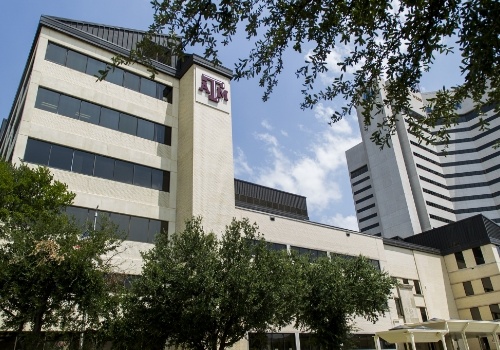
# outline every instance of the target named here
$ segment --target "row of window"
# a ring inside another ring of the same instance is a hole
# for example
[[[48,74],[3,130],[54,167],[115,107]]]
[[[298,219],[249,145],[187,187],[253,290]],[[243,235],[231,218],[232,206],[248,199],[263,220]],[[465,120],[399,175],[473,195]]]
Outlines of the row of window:
[[[69,206],[65,209],[67,214],[75,219],[77,223],[83,226],[95,222],[98,226],[102,217],[107,217],[111,221],[118,226],[119,229],[126,234],[126,240],[139,242],[154,243],[155,234],[156,235],[163,232],[168,232],[168,222],[146,218],[128,215],[109,212],[94,209],[90,209],[72,206]],[[97,217],[94,216],[97,212]]]
[[[295,333],[248,333],[249,350],[295,350],[298,348],[296,342]],[[355,350],[362,349],[372,349],[374,346],[373,334],[352,334],[349,349]],[[324,347],[321,346],[315,334],[309,333],[299,333],[300,350],[324,350]],[[380,340],[381,349],[396,349],[396,344],[388,343],[382,339]]]
[[[456,197],[451,198],[446,196],[427,189],[423,187],[423,192],[434,196],[440,198],[453,202],[466,201],[495,198],[495,197],[500,196],[500,191],[496,191],[496,192],[477,195],[464,196]]]
[[[102,178],[139,186],[169,192],[170,172],[91,153],[30,138],[28,140],[24,157],[24,161],[69,171],[81,174]]]
[[[454,133],[466,131],[471,131],[482,126],[484,122],[488,123],[492,120],[499,116],[496,114],[487,118],[472,125],[460,128],[456,128],[450,129],[450,133]],[[474,110],[459,116],[457,123],[460,124],[466,123],[476,118],[480,115],[476,110]],[[481,113],[483,114],[489,112],[496,107],[493,105],[486,105],[481,108]],[[438,133],[438,130],[431,133],[434,135]],[[438,121],[437,125],[441,125]]]
[[[141,93],[152,97],[172,103],[172,87],[162,84],[122,69],[117,67],[113,68],[109,64],[56,44],[49,42],[45,58],[47,60],[64,66],[99,78],[105,70],[109,69],[107,74],[105,80],[109,82]]]
[[[371,229],[379,226],[379,225],[378,221],[377,223],[361,228],[360,227],[360,232],[364,232],[367,231]]]
[[[146,120],[92,103],[75,98],[67,95],[39,87],[35,107],[47,111],[100,126],[164,144],[171,145],[171,127],[156,123]]]
[[[358,204],[363,202],[371,198],[373,198],[373,194],[371,194],[367,196],[359,199],[356,202],[355,200],[355,204]]]
[[[455,222],[455,221],[448,219],[432,214],[431,214],[428,216],[432,219],[442,222],[447,223],[451,223]]]
[[[369,185],[365,187],[353,192],[354,195],[356,195],[365,191],[373,187],[370,185]]]
[[[485,149],[491,148],[496,144],[496,140],[494,140],[479,146],[480,147],[474,148],[473,148],[458,150],[446,150],[438,152],[437,152],[422,145],[416,142],[412,141],[411,140],[411,144],[438,156],[445,156],[458,154],[462,154],[478,152]]]
[[[425,177],[418,175],[421,180],[432,184],[448,190],[462,189],[471,188],[482,187],[491,186],[499,182],[500,182],[500,177],[497,178],[489,181],[477,183],[460,184],[456,185],[450,185],[448,186],[435,181]]]
[[[353,183],[352,184],[351,186],[353,187],[362,183],[368,180],[369,178],[370,180],[370,176],[367,176]]]
[[[500,318],[500,308],[499,304],[491,304],[489,306],[493,321],[494,320],[499,320]],[[470,309],[471,315],[473,320],[477,320],[481,322],[482,318],[478,307],[473,307],[471,308]]]
[[[368,168],[367,165],[365,165],[357,169],[350,172],[351,179],[352,179],[364,173],[368,172]]]
[[[312,262],[313,261],[319,258],[331,256],[329,257],[339,257],[345,259],[353,259],[357,257],[348,255],[331,252],[330,254],[326,251],[296,246],[290,246],[290,251],[300,255],[308,256]],[[266,242],[268,249],[278,251],[286,250],[288,249],[286,244],[276,243],[270,242]],[[368,259],[373,266],[380,271],[380,264],[378,260],[374,259]],[[259,241],[254,240],[253,243],[257,243]]]
[[[483,255],[482,252],[481,247],[474,247],[476,248],[472,248],[472,252],[475,259],[476,265],[480,265],[485,264],[485,260]],[[460,251],[454,253],[457,264],[458,269],[462,269],[467,268],[466,262],[462,251]]]
[[[416,165],[417,167],[426,171],[434,174],[443,178],[447,178],[466,177],[478,175],[484,175],[497,170],[500,169],[500,164],[498,164],[486,169],[475,171],[463,172],[459,173],[443,174],[426,167],[423,166],[417,163]]]
[[[494,290],[490,277],[484,277],[486,278],[481,278],[481,280],[484,292],[485,293],[493,292]],[[475,294],[474,291],[471,281],[465,281],[467,282],[463,282],[463,286],[464,290],[466,296],[470,296]]]
[[[377,213],[372,213],[374,214],[369,215],[358,220],[359,223],[369,220],[369,219],[374,218],[378,216]]]
[[[363,212],[367,210],[375,207],[375,203],[373,203],[360,209],[355,212],[359,213]]]
[[[492,206],[478,207],[459,209],[452,209],[429,201],[426,201],[426,204],[431,207],[434,207],[441,210],[449,212],[453,214],[477,213],[489,211],[493,211],[500,210],[500,205]]]

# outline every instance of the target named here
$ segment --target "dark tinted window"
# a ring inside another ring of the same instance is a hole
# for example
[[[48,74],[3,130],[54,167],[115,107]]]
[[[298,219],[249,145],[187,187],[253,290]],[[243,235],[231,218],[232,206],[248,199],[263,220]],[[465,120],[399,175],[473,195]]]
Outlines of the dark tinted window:
[[[144,94],[148,95],[152,97],[156,97],[156,82],[149,80],[150,79],[141,78],[141,81],[140,92]]]
[[[142,186],[144,187],[151,188],[152,178],[151,172],[151,168],[139,165],[135,165],[134,168],[134,179],[133,183],[136,185]]]
[[[68,50],[68,52],[66,66],[72,69],[85,73],[86,69],[87,62],[87,58],[86,56],[74,51],[70,50]]]
[[[495,320],[499,320],[500,318],[500,308],[498,304],[494,304],[490,305],[490,310],[492,315],[492,319]]]
[[[477,248],[473,248],[472,251],[477,265],[479,265],[484,264],[485,262],[482,252],[481,247],[475,247]]]
[[[169,172],[163,171],[156,169],[151,169],[152,171],[152,188],[158,190],[167,191],[168,193],[169,189],[169,184],[170,180],[169,177]]]
[[[119,230],[126,232],[128,235],[128,230],[130,218],[130,216],[116,213],[110,213],[110,220],[117,225],[118,225]]]
[[[464,257],[462,252],[457,252],[454,254],[456,259],[458,268],[461,269],[466,268],[466,265]]]
[[[115,180],[120,182],[132,184],[133,182],[133,164],[119,160],[115,160],[114,177]]]
[[[414,280],[414,286],[415,294],[419,295],[423,294],[422,293],[419,281],[418,280]]]
[[[56,168],[67,170],[71,170],[73,154],[73,149],[67,147],[56,145],[52,145],[49,163],[49,166]]]
[[[494,291],[493,284],[492,286],[491,278],[489,277],[484,277],[486,278],[481,278],[482,283],[483,287],[485,293],[492,292]]]
[[[470,309],[471,315],[473,320],[482,320],[480,312],[478,308],[479,307],[474,307]]]
[[[77,119],[79,119],[79,113],[81,100],[68,96],[64,95],[61,95],[59,102],[58,111],[59,114],[72,118]]]
[[[85,208],[74,207],[69,205],[66,209],[66,213],[69,217],[74,218],[77,223],[82,226],[86,224],[88,222],[89,218],[89,210]]]
[[[94,176],[103,178],[108,179],[113,179],[114,160],[110,158],[97,155],[95,161]]]
[[[158,83],[157,84],[157,98],[167,102],[170,103],[172,103],[172,89],[170,86],[166,86],[162,84]]]
[[[65,65],[66,61],[67,51],[67,49],[57,45],[50,42],[49,41],[46,54],[45,59],[62,65]]]
[[[154,237],[158,234],[162,232],[162,222],[158,220],[155,220],[151,219],[149,225],[149,229],[148,236],[153,242]]]
[[[87,175],[93,175],[94,161],[95,157],[93,154],[83,151],[75,150],[74,155],[72,170],[74,172]]]
[[[119,112],[106,108],[102,107],[101,110],[100,120],[100,124],[101,126],[115,130],[118,130],[119,122]]]
[[[474,295],[474,291],[472,286],[471,281],[465,281],[467,282],[463,282],[463,285],[466,296]]]
[[[150,140],[154,140],[155,128],[155,127],[154,123],[142,119],[138,119],[137,132],[137,136]]]
[[[37,98],[35,103],[35,107],[44,110],[52,112],[57,114],[57,108],[59,101],[60,94],[43,88],[39,88],[38,91]]]
[[[124,82],[123,86],[127,88],[131,89],[135,91],[139,91],[140,85],[140,77],[132,73],[125,71],[124,74]]]
[[[132,241],[145,242],[153,242],[149,238],[149,219],[138,217],[131,217],[130,222],[129,234],[127,239]]]
[[[93,76],[98,77],[102,74],[98,72],[100,71],[104,71],[106,69],[106,65],[104,62],[88,57],[87,65],[86,69],[86,73]]]
[[[124,72],[122,69],[118,68],[114,68],[114,69],[111,67],[106,77],[106,81],[122,86],[123,84],[123,78]]]
[[[133,135],[136,135],[137,129],[137,118],[134,117],[127,114],[121,113],[120,112],[119,130],[126,133]]]
[[[100,107],[94,104],[84,101],[81,102],[80,115],[80,120],[88,122],[94,124],[99,124],[100,111],[101,109]]]
[[[24,157],[24,160],[31,163],[44,165],[48,165],[49,158],[51,145],[45,142],[32,139],[28,139]]]
[[[168,144],[170,143],[166,143],[166,136],[165,138],[166,131],[166,127],[162,125],[156,124],[155,125],[155,141],[162,144]]]

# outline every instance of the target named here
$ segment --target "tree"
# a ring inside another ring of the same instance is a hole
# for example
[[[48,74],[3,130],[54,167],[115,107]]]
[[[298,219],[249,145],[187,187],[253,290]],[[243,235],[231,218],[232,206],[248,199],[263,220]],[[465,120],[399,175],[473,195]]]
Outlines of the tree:
[[[296,318],[296,327],[305,329],[315,334],[316,341],[327,350],[349,348],[351,334],[356,330],[354,322],[355,317],[362,317],[372,322],[376,322],[379,316],[384,314],[388,309],[387,301],[395,284],[394,280],[386,273],[378,270],[365,258],[361,256],[354,258],[332,257],[332,259],[324,258],[319,259],[312,263],[296,263],[302,266],[302,275],[305,281],[304,288]]]
[[[66,185],[54,180],[47,168],[40,167],[32,169],[25,165],[17,167],[0,162],[0,194],[2,227],[0,233],[0,314],[3,322],[2,328],[19,332],[30,331],[35,342],[30,348],[41,346],[41,334],[43,330],[80,331],[90,328],[97,329],[106,318],[114,311],[113,300],[106,277],[111,270],[109,255],[115,251],[121,241],[117,235],[115,227],[106,221],[96,228],[91,224],[86,227],[78,225],[63,213],[65,206],[70,205],[74,197],[73,193],[68,192]]]
[[[403,0],[397,1],[381,0],[297,1],[275,0],[153,0],[154,21],[146,38],[129,57],[118,57],[114,63],[148,62],[158,48],[158,33],[164,33],[169,39],[167,44],[174,55],[181,56],[188,46],[203,45],[205,57],[220,65],[218,53],[220,46],[228,46],[237,32],[243,32],[254,45],[247,57],[243,57],[235,64],[234,77],[238,79],[259,77],[259,86],[264,88],[263,100],[267,100],[277,84],[284,65],[284,53],[289,49],[301,54],[304,49],[312,48],[304,65],[296,70],[296,75],[303,80],[303,109],[311,108],[321,101],[328,101],[340,96],[348,102],[330,118],[335,122],[348,115],[355,106],[362,106],[365,126],[372,123],[370,114],[374,110],[380,114],[384,105],[392,107],[392,115],[386,116],[372,135],[372,140],[382,147],[389,142],[398,114],[405,115],[411,132],[425,142],[448,141],[448,128],[459,121],[454,107],[466,98],[471,98],[480,112],[483,106],[494,105],[498,113],[500,97],[500,24],[497,19],[500,14],[500,3],[495,0]],[[448,54],[458,50],[462,58],[460,72],[464,77],[464,84],[440,91],[432,102],[433,108],[429,114],[422,112],[418,116],[410,112],[409,91],[417,92],[423,73],[429,70],[437,54]],[[338,64],[344,73],[336,77],[330,85],[323,89],[317,88],[316,79],[328,70],[327,57],[340,46],[348,51]],[[379,89],[379,81],[383,77],[391,82],[385,86],[386,96],[381,102],[368,92]],[[439,124],[437,134],[428,133]]]
[[[241,339],[250,331],[264,331],[289,324],[294,311],[297,287],[293,273],[293,265],[287,254],[270,251],[264,241],[259,239],[256,226],[245,220],[234,220],[226,229],[220,240],[212,233],[205,233],[199,217],[187,222],[185,230],[170,237],[158,235],[155,247],[143,255],[144,261],[142,276],[134,282],[131,294],[124,305],[123,318],[115,326],[116,342],[123,349],[162,349],[166,343],[192,350],[223,350]]]

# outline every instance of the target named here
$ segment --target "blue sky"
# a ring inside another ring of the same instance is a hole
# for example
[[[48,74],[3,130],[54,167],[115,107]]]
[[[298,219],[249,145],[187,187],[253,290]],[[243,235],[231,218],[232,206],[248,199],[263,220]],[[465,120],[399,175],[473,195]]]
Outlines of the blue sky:
[[[233,142],[235,165],[235,177],[306,196],[311,220],[323,223],[357,230],[357,226],[345,158],[345,151],[360,142],[359,128],[356,117],[348,118],[330,128],[326,121],[332,111],[341,107],[341,102],[323,103],[312,110],[302,111],[299,107],[301,100],[301,83],[293,73],[304,61],[306,55],[289,51],[285,57],[285,69],[280,78],[280,82],[270,100],[264,103],[261,98],[263,92],[256,80],[232,82],[232,93]],[[0,41],[2,45],[0,52],[0,118],[7,118],[26,62],[41,14],[144,30],[151,24],[153,13],[148,0],[26,0],[22,1],[3,1],[0,7]],[[436,64],[422,82],[422,89],[430,91],[461,81],[458,71],[458,56],[450,57],[438,57]],[[250,44],[244,39],[233,41],[231,45],[220,49],[222,62],[231,69],[238,56],[250,50]],[[345,48],[341,48],[329,57],[330,72],[317,83],[326,83],[337,73],[335,63]]]

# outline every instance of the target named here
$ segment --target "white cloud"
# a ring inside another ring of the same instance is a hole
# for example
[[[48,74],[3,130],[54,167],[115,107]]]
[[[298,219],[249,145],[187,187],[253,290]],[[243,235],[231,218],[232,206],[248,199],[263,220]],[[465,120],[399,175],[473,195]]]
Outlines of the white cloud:
[[[325,107],[322,103],[318,103],[314,109],[316,119],[322,122],[326,123],[331,121],[331,117],[335,110],[331,107]],[[345,134],[352,134],[352,128],[348,121],[344,118],[334,123],[332,126],[335,132]]]
[[[338,213],[333,216],[328,218],[324,218],[323,221],[324,222],[333,226],[349,229],[356,231],[358,231],[359,230],[357,220],[355,216],[354,215],[350,215],[344,216],[342,214]]]
[[[342,199],[342,192],[337,179],[345,176],[346,168],[345,151],[360,142],[359,135],[352,135],[352,129],[346,128],[340,132],[334,128],[327,128],[318,134],[316,139],[309,144],[302,154],[294,158],[284,153],[276,138],[269,134],[255,134],[257,139],[265,142],[268,147],[268,165],[258,169],[256,176],[257,183],[306,196],[309,210],[318,217],[325,213],[329,205]]]
[[[252,169],[249,165],[245,155],[243,151],[240,147],[236,147],[236,154],[234,158],[234,168],[235,176],[240,177],[238,176],[246,175],[250,175],[254,174]]]
[[[280,131],[283,136],[288,137],[289,135],[287,134],[289,133],[284,130],[282,130]]]
[[[263,141],[269,145],[276,147],[278,146],[278,142],[276,138],[276,137],[268,133],[258,133],[254,135],[258,140],[262,140]]]
[[[264,119],[263,121],[262,119],[261,126],[268,130],[272,130],[273,128],[270,123],[266,120]]]

